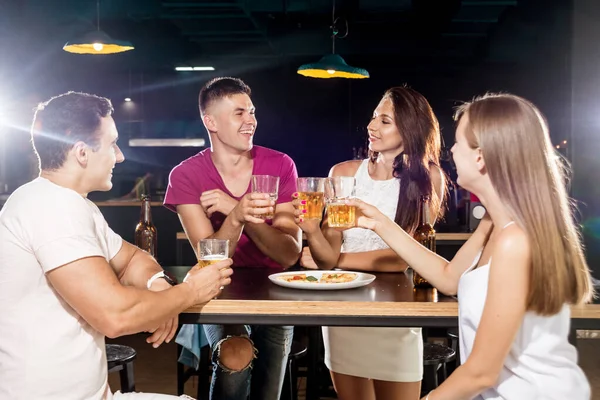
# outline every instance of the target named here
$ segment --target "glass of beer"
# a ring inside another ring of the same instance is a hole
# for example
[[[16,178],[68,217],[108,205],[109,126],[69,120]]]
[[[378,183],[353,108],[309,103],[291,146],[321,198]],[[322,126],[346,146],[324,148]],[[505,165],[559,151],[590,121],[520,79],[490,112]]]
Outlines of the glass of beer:
[[[278,197],[279,178],[278,176],[262,175],[252,175],[252,193],[264,193],[269,194],[271,200],[276,201]],[[273,211],[268,213],[255,216],[258,218],[265,219],[273,219],[274,215]]]
[[[201,239],[198,243],[197,256],[198,254],[198,266],[201,268],[214,264],[229,257],[229,241],[221,239]]]
[[[306,220],[321,220],[322,218],[324,206],[324,186],[325,178],[305,177],[297,179],[298,199],[306,201],[305,208],[307,212],[302,216]]]
[[[356,182],[354,177],[339,176],[327,178],[325,182],[325,200],[327,208],[327,219],[329,227],[340,228],[349,228],[355,226],[356,212],[356,207],[345,204],[345,201],[354,197],[355,193],[355,184]]]

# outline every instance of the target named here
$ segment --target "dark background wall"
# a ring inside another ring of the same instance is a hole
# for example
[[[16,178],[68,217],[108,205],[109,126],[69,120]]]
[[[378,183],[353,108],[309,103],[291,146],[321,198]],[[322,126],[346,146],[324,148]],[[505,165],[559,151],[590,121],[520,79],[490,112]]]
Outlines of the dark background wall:
[[[302,77],[295,72],[299,65],[319,59],[317,55],[257,56],[221,61],[215,73],[178,73],[160,61],[164,59],[175,60],[177,55],[194,56],[188,45],[166,45],[166,38],[176,29],[159,25],[147,31],[147,39],[136,38],[141,45],[130,53],[105,57],[72,55],[59,50],[68,34],[60,29],[53,37],[46,6],[32,7],[37,1],[0,2],[0,106],[10,118],[10,124],[3,126],[5,173],[10,191],[36,174],[27,132],[35,103],[68,90],[79,90],[109,97],[113,100],[121,145],[128,161],[116,167],[114,191],[93,195],[96,200],[118,197],[128,192],[137,178],[150,171],[156,176],[157,186],[163,186],[172,167],[199,150],[194,148],[129,148],[127,139],[145,137],[208,137],[198,120],[197,94],[203,83],[213,76],[228,75],[240,77],[252,87],[259,122],[255,143],[285,152],[295,160],[300,175],[326,175],[334,163],[352,158],[354,148],[364,145],[368,120],[384,91],[391,86],[407,84],[427,96],[440,122],[446,146],[451,147],[454,139],[453,106],[487,91],[511,92],[528,98],[540,107],[548,119],[554,144],[561,144],[561,152],[574,162],[575,176],[574,193],[580,204],[590,264],[595,269],[598,261],[598,165],[597,104],[600,97],[598,62],[598,4],[594,0],[498,1],[506,5],[497,22],[486,28],[485,35],[464,35],[451,43],[458,51],[435,52],[426,47],[436,40],[438,50],[447,46],[439,38],[450,34],[428,35],[428,31],[444,31],[446,22],[436,16],[434,5],[446,4],[445,14],[471,3],[485,2],[451,1],[438,3],[423,1],[403,2],[412,14],[431,16],[413,21],[409,28],[417,32],[416,45],[408,45],[408,39],[383,34],[371,35],[350,23],[349,39],[338,39],[340,51],[349,64],[367,68],[372,78],[364,80],[321,80]],[[113,33],[130,34],[117,20],[106,23]],[[352,15],[353,7],[364,2],[341,1],[342,11]],[[107,1],[108,14],[117,12],[120,3]],[[409,24],[401,19],[389,22],[391,26]],[[359,35],[360,45],[346,44]],[[132,97],[132,103],[124,103],[124,97]],[[388,53],[384,47],[396,43]]]

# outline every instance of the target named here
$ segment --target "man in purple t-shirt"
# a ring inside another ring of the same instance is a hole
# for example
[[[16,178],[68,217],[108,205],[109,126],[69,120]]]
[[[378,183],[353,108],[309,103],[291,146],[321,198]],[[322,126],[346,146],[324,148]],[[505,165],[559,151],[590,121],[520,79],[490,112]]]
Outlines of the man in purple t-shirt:
[[[301,233],[294,221],[294,209],[291,196],[296,190],[297,171],[294,163],[289,156],[273,150],[253,145],[253,138],[257,123],[250,88],[240,79],[226,77],[212,79],[199,92],[199,107],[202,120],[209,134],[211,147],[184,161],[172,170],[164,202],[166,207],[177,212],[194,250],[198,241],[203,238],[229,239],[231,255],[236,267],[289,267],[297,261],[301,252]],[[251,399],[278,400],[280,393],[293,334],[293,327],[204,325],[204,330],[213,350],[214,369],[211,387],[211,400],[245,400],[251,391]],[[266,194],[250,193],[251,175],[271,175],[280,177],[279,193],[275,203]],[[275,210],[271,224],[256,216]]]

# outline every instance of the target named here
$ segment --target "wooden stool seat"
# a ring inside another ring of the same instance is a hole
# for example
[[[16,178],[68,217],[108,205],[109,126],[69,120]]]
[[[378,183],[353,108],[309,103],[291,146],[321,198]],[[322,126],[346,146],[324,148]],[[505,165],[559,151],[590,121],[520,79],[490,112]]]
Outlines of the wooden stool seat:
[[[135,391],[135,387],[133,371],[133,362],[137,355],[136,351],[131,347],[117,344],[106,344],[106,350],[108,369],[109,373],[118,371],[120,376],[121,390],[122,393],[133,392]]]

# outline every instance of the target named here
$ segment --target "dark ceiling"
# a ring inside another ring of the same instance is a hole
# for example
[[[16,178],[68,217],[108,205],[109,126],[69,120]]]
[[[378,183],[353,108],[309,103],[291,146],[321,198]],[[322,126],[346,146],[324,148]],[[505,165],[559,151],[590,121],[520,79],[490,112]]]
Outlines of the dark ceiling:
[[[242,59],[247,58],[305,58],[309,61],[332,51],[331,30],[333,0],[324,0],[100,0],[100,27],[114,38],[131,41],[137,49],[121,56],[120,61],[129,68],[159,69],[172,68],[177,65],[204,65],[228,58]],[[490,44],[504,22],[523,1],[490,0],[336,0],[335,5],[336,26],[339,32],[335,51],[345,57],[385,57],[397,55],[415,60],[445,61],[452,60],[464,61],[487,56],[490,50]],[[10,0],[4,10],[5,20],[16,29],[24,29],[23,40],[34,38],[40,52],[49,47],[57,48],[73,37],[94,29],[96,24],[96,0]]]

